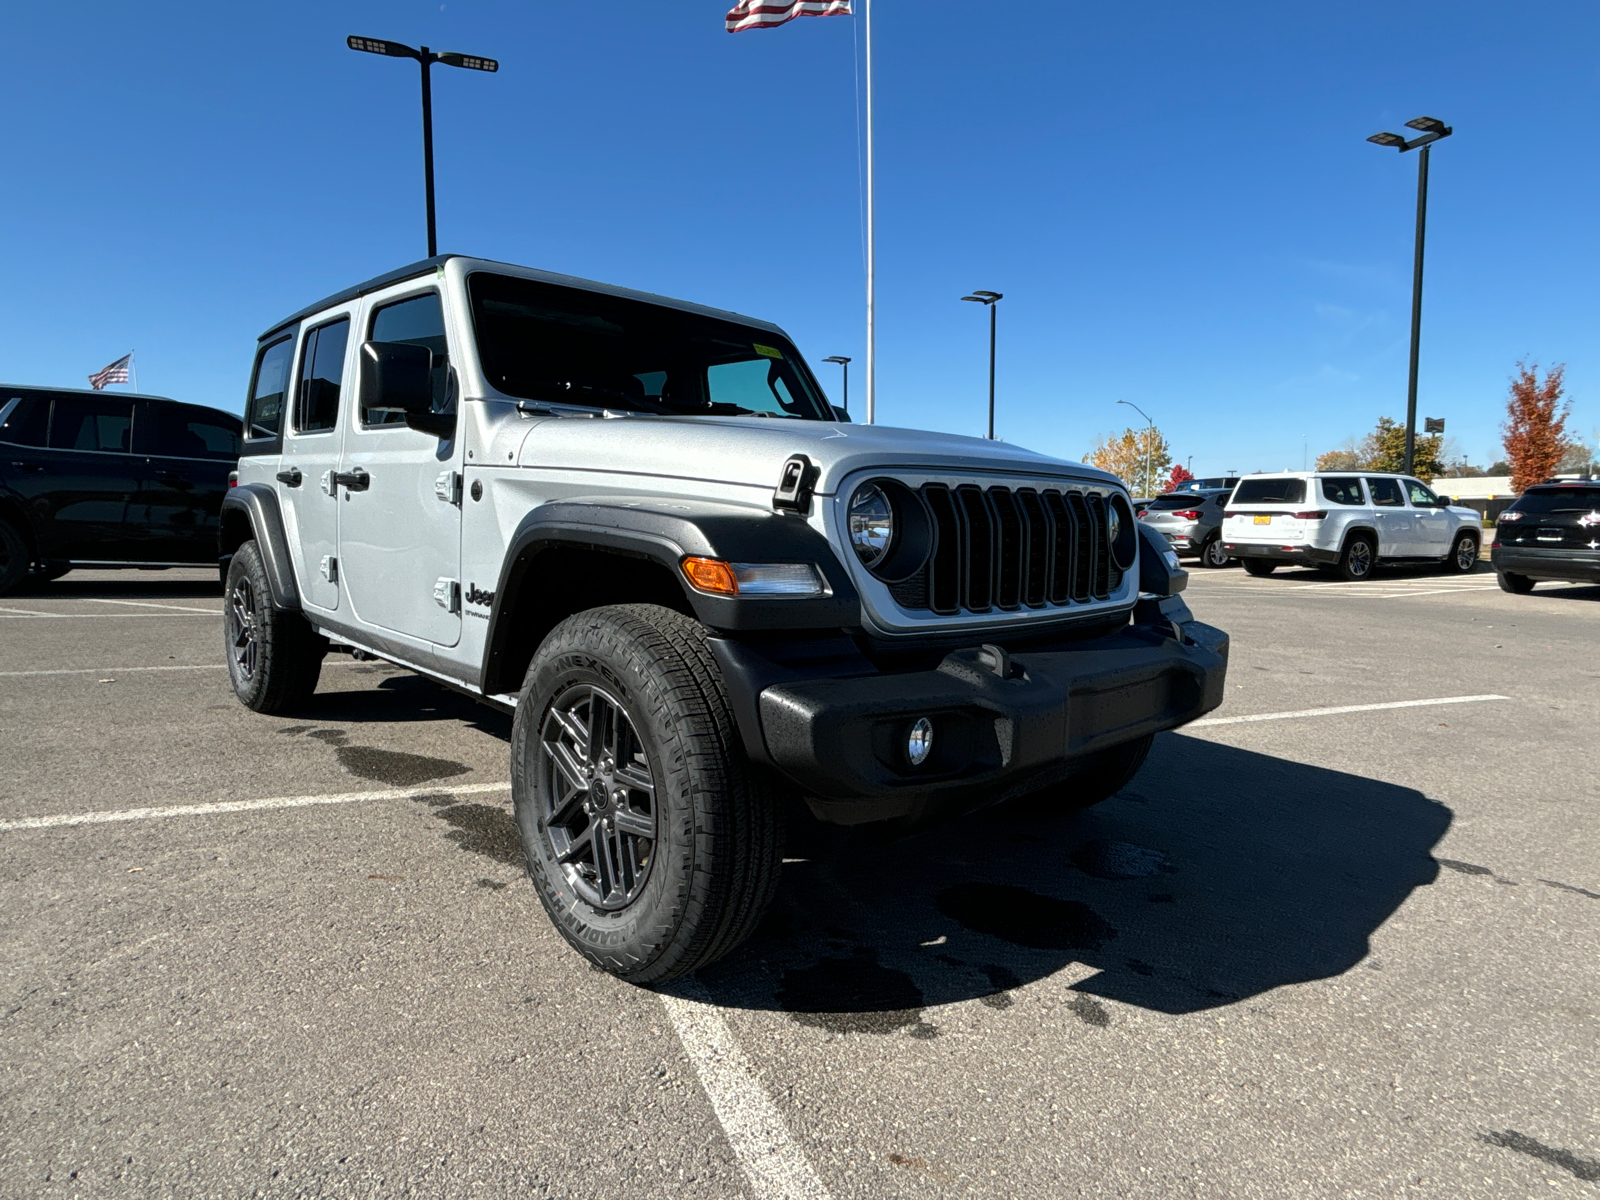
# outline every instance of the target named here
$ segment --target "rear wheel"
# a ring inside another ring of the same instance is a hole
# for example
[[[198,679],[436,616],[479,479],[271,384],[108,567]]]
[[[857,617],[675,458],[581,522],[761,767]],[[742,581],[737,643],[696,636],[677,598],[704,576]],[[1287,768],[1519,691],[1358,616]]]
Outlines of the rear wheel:
[[[1508,593],[1519,594],[1526,594],[1532,592],[1536,582],[1528,576],[1507,572],[1499,572],[1497,577],[1500,588]]]
[[[1365,535],[1359,534],[1347,538],[1336,567],[1339,578],[1352,583],[1369,579],[1376,565],[1376,548],[1371,538]]]
[[[649,604],[595,608],[566,619],[547,636],[530,664],[512,728],[513,803],[532,882],[559,933],[592,963],[632,983],[658,983],[691,972],[727,953],[750,935],[776,890],[781,866],[780,812],[772,787],[745,755],[704,627],[676,611]]]
[[[29,573],[30,559],[26,543],[21,534],[10,522],[0,519],[0,595],[10,594]]]
[[[1445,562],[1446,571],[1463,574],[1472,572],[1478,562],[1479,552],[1478,540],[1470,533],[1464,532],[1458,535]]]
[[[1274,572],[1278,564],[1275,560],[1252,557],[1245,557],[1240,560],[1246,572],[1252,576],[1263,577],[1270,575]]]
[[[1214,534],[1202,546],[1200,557],[1201,565],[1207,568],[1219,568],[1226,567],[1232,560],[1220,540],[1220,535]]]
[[[314,693],[328,641],[317,634],[301,613],[275,610],[257,543],[249,540],[239,547],[230,562],[224,596],[224,635],[227,663],[233,688],[240,701],[254,711],[271,714],[285,712],[304,704]]]

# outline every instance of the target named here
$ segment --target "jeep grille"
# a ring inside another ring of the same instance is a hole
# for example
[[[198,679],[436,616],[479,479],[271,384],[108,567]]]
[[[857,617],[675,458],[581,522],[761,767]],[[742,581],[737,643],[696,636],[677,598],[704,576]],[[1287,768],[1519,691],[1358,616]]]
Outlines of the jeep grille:
[[[928,483],[918,489],[934,520],[935,544],[929,561],[917,574],[888,588],[900,607],[946,615],[1064,606],[1106,599],[1121,586],[1122,573],[1110,560],[1106,534],[1107,508],[1103,496],[1075,490],[993,487]]]

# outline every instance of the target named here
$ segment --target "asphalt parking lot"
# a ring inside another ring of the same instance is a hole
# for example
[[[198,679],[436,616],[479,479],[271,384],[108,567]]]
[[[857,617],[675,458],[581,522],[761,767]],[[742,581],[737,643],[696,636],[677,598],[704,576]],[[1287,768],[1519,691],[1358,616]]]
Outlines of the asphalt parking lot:
[[[0,600],[0,966],[0,1195],[11,1196],[1047,1197],[1594,1196],[1600,1188],[1600,788],[1593,765],[1600,722],[1600,587],[1544,585],[1527,598],[1502,594],[1487,571],[1461,578],[1409,572],[1351,586],[1295,570],[1256,580],[1236,570],[1192,573],[1190,606],[1234,637],[1227,704],[1206,723],[1160,739],[1149,765],[1123,794],[1083,815],[1014,806],[893,842],[863,831],[795,826],[779,900],[756,940],[666,997],[592,971],[552,932],[524,876],[506,788],[509,719],[388,665],[331,657],[312,708],[292,719],[256,716],[234,701],[221,660],[218,593],[208,572],[74,573],[43,590]],[[1025,890],[1029,921],[1002,921]]]

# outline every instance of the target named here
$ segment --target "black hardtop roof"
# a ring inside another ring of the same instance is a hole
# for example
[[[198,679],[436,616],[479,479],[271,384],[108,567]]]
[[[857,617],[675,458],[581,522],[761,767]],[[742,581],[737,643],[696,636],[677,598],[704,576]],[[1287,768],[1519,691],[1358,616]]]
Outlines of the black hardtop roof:
[[[661,304],[765,329],[787,336],[779,327],[770,322],[703,305],[581,278],[493,260],[475,260],[521,272],[532,271],[544,281],[650,303]],[[456,258],[474,258],[474,256],[448,253],[421,260],[385,273],[331,295],[270,326],[259,340],[264,340],[325,309],[358,298],[396,283],[429,274],[450,260]]]
[[[0,384],[0,405],[21,393],[41,393],[79,395],[97,397],[121,397],[125,399],[187,405],[191,407],[205,408],[233,418],[238,418],[239,414],[211,405],[200,404],[190,401],[180,401],[170,397],[146,393],[123,392],[37,385]]]

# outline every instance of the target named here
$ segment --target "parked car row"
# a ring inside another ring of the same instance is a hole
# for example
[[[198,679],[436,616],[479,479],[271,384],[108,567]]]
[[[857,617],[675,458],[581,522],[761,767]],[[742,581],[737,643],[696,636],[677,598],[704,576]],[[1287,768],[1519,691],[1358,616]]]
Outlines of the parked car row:
[[[217,562],[220,506],[241,451],[241,418],[215,409],[148,396],[0,385],[0,596],[12,590],[29,576],[54,579],[74,567],[163,567]]]

